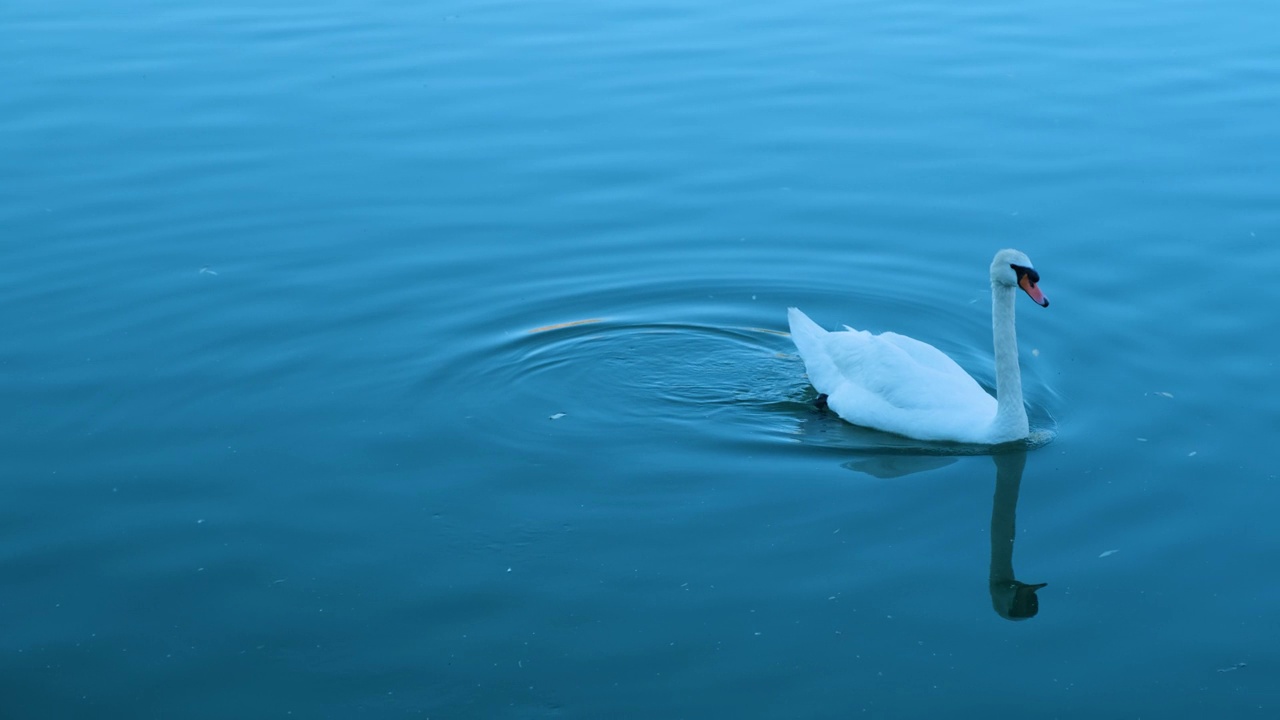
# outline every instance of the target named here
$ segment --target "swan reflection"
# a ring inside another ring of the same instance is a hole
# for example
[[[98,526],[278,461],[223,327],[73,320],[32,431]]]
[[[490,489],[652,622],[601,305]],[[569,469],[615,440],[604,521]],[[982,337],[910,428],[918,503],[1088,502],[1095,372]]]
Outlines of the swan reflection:
[[[1027,454],[1020,450],[991,456],[996,466],[996,487],[994,492],[991,522],[991,559],[989,577],[989,586],[993,608],[1001,617],[1014,621],[1035,617],[1039,610],[1037,591],[1048,583],[1027,584],[1016,579],[1013,564],[1016,507]]]
[[[1039,601],[1036,592],[1048,583],[1024,583],[1016,578],[1013,563],[1017,503],[1027,455],[1027,450],[1020,448],[990,455],[996,466],[996,480],[991,519],[991,554],[989,574],[989,590],[994,611],[1003,618],[1013,621],[1024,620],[1035,616],[1039,610]],[[934,456],[921,456],[887,453],[861,458],[843,464],[846,469],[880,478],[896,478],[916,473],[934,470],[957,461],[956,457]]]

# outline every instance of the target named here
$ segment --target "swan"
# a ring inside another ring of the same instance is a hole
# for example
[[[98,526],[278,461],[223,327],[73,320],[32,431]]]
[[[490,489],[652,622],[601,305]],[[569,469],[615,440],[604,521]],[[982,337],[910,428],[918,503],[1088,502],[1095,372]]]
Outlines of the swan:
[[[1038,285],[1040,279],[1029,258],[1017,249],[1000,250],[991,262],[992,316],[996,374],[996,398],[992,397],[950,357],[929,344],[890,331],[877,335],[846,326],[846,331],[827,332],[794,306],[788,309],[790,332],[814,388],[820,393],[817,401],[850,423],[918,439],[992,445],[1027,438],[1030,429],[1023,401],[1015,325],[1015,287],[1020,287],[1035,302],[1044,308],[1050,304]]]

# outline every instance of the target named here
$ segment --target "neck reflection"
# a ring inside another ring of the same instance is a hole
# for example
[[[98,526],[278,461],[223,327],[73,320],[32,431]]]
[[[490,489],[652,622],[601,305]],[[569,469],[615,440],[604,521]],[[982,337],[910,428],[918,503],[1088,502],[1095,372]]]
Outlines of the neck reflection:
[[[996,467],[996,485],[993,501],[991,524],[991,557],[989,585],[993,608],[1001,617],[1013,621],[1024,620],[1035,616],[1039,610],[1037,591],[1048,583],[1028,584],[1016,579],[1013,564],[1016,508],[1027,452],[1021,450],[991,455]]]

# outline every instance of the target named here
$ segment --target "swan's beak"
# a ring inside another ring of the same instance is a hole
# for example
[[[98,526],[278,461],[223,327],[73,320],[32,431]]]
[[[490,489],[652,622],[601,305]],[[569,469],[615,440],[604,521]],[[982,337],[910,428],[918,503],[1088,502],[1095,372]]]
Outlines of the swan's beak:
[[[1049,301],[1028,274],[1021,274],[1018,281],[1019,286],[1027,293],[1030,298],[1042,307],[1048,307]]]

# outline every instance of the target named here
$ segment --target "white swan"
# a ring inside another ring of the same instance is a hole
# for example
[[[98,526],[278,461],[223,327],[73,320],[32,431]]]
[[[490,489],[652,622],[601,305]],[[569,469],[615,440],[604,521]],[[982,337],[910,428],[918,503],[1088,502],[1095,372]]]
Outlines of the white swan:
[[[818,399],[850,423],[924,440],[995,444],[1026,438],[1030,431],[1023,401],[1014,316],[1015,287],[1021,287],[1036,303],[1047,308],[1049,302],[1038,287],[1039,277],[1025,253],[1007,248],[997,253],[990,267],[997,398],[991,396],[951,358],[929,344],[890,332],[877,335],[847,327],[847,331],[827,332],[795,307],[789,308],[790,331],[813,386],[822,394]]]

